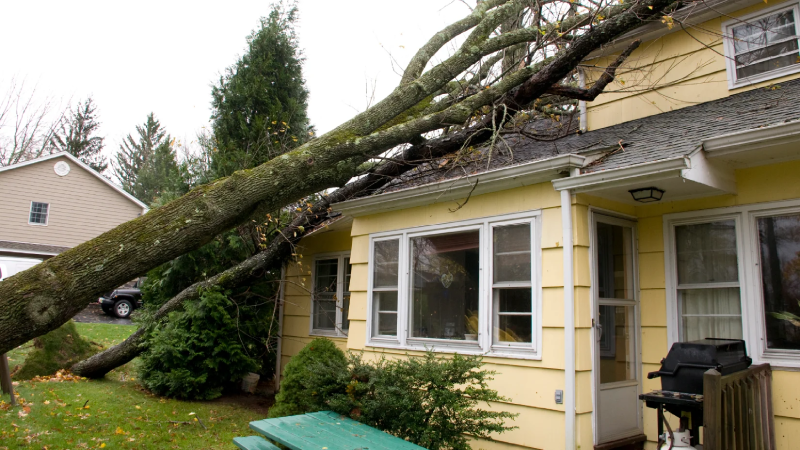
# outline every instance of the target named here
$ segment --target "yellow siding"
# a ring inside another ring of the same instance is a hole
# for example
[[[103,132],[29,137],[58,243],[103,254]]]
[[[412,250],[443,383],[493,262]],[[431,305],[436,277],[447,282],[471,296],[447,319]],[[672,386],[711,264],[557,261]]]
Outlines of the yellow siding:
[[[474,448],[498,449],[523,448],[559,449],[564,447],[564,404],[555,404],[554,395],[557,389],[564,389],[563,253],[562,249],[560,197],[549,182],[536,185],[472,197],[466,206],[455,212],[450,212],[451,204],[437,204],[355,218],[349,236],[344,231],[303,239],[302,258],[308,265],[316,253],[351,250],[352,276],[351,285],[350,328],[346,343],[347,348],[357,350],[364,349],[366,358],[387,357],[405,357],[408,351],[365,347],[369,248],[369,235],[373,233],[527,211],[542,210],[542,274],[543,345],[541,361],[492,357],[484,358],[488,368],[498,372],[491,386],[511,401],[492,406],[521,414],[514,423],[519,429],[497,436],[497,442],[476,442]],[[311,282],[308,266],[293,265],[287,273],[289,284],[299,285],[287,288],[284,327],[283,365],[308,342],[310,301],[308,292],[299,284]],[[578,420],[581,448],[592,448],[591,411],[591,362],[589,350],[577,352],[579,394],[577,398],[578,411],[583,413]],[[584,328],[576,333],[576,343],[588,349],[591,320],[588,287],[588,261],[583,261],[577,271],[582,287],[576,289],[576,321]],[[585,259],[588,251],[588,231],[584,229],[576,234],[585,246],[576,249],[576,256]]]
[[[643,373],[658,370],[660,360],[668,352],[666,294],[664,258],[664,214],[800,198],[800,188],[797,175],[800,171],[800,162],[789,162],[784,164],[736,170],[736,181],[740,194],[641,206],[636,208],[639,236],[643,362]],[[784,370],[773,366],[773,401],[778,449],[796,449],[800,433],[800,372]],[[656,421],[654,411],[645,409],[645,431],[650,440],[654,441]],[[643,389],[647,391],[661,388],[658,380],[644,380]],[[648,448],[655,448],[654,443],[650,442]]]
[[[315,336],[309,336],[311,304],[309,291],[311,287],[311,267],[314,255],[325,253],[348,251],[351,246],[349,230],[341,231],[326,231],[315,234],[303,240],[297,250],[298,256],[293,264],[289,265],[286,272],[286,279],[284,297],[284,310],[281,351],[281,375],[286,364],[292,356],[297,354]],[[343,350],[347,350],[347,338],[331,338]]]
[[[733,94],[798,77],[798,74],[787,76],[732,90],[728,89],[724,52],[721,38],[722,24],[728,17],[711,20],[684,30],[679,29],[658,39],[642,43],[617,73],[617,78],[606,88],[606,92],[587,105],[587,125],[590,130],[601,128],[644,117],[726,97]],[[600,58],[587,62],[595,67],[587,70],[587,85],[598,77],[614,57]],[[743,9],[729,15],[735,18],[783,3],[777,0]]]

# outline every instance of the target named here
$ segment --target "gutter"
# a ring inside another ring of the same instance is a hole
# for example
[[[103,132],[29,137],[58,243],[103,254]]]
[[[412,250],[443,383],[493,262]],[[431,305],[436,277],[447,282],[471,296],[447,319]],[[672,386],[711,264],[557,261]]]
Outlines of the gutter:
[[[649,181],[654,181],[660,179],[679,177],[683,175],[683,171],[692,167],[689,157],[681,157],[653,162],[634,165],[621,168],[601,171],[555,180],[553,182],[555,189],[560,191],[570,190],[576,193],[593,190],[600,188],[610,188],[620,186],[625,186],[635,183],[641,178],[645,178]]]
[[[337,203],[330,205],[334,210],[351,217],[356,217],[461,199],[471,195],[477,195],[550,181],[561,177],[564,170],[583,167],[587,160],[586,157],[574,154],[568,154],[481,173],[475,175],[428,184],[372,196]]]
[[[702,147],[707,153],[709,158],[713,158],[733,154],[752,151],[773,146],[793,143],[800,139],[800,120],[726,134],[709,138],[702,141]]]
[[[575,432],[576,428],[576,382],[575,359],[576,355],[575,342],[574,295],[574,256],[573,233],[572,200],[572,192],[568,189],[560,191],[561,197],[562,231],[563,271],[564,308],[565,376],[564,399],[565,417],[565,449],[572,450],[576,448]],[[571,169],[571,177],[579,175],[581,169]]]

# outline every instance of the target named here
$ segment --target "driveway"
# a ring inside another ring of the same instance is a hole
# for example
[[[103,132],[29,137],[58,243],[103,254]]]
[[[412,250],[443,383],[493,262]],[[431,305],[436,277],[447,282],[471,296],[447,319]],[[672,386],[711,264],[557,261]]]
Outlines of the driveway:
[[[121,319],[114,316],[108,315],[103,312],[99,304],[93,303],[88,305],[85,309],[72,318],[75,322],[88,323],[101,323],[123,325],[134,325],[130,319]]]

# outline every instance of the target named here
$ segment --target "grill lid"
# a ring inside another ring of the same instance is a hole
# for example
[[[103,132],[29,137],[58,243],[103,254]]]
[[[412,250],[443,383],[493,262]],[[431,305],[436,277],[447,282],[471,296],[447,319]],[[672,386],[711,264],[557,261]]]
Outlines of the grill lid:
[[[647,378],[661,377],[662,390],[697,394],[703,394],[703,374],[708,370],[713,368],[725,375],[745,369],[751,365],[752,361],[747,355],[745,340],[707,338],[702,340],[687,342],[674,343],[667,356],[662,361],[662,365],[659,371],[649,373]]]

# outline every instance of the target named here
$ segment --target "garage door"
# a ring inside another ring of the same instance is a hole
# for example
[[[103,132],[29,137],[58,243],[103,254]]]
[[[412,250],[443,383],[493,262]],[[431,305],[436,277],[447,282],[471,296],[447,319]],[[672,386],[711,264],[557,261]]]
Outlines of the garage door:
[[[34,258],[12,257],[0,257],[0,280],[1,280],[17,273],[25,270],[41,262],[41,259]]]

